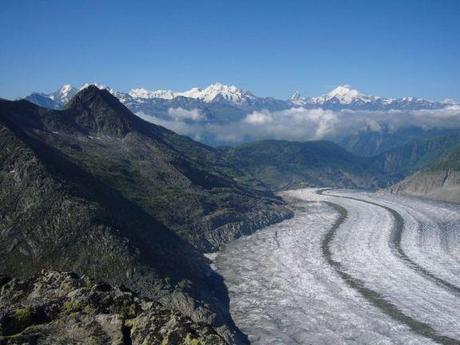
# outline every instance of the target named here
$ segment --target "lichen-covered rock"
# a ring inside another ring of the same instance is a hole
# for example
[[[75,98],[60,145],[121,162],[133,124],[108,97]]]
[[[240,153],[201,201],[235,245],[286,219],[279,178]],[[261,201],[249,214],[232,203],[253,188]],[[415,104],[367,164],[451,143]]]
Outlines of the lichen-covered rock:
[[[208,324],[194,322],[189,318],[176,311],[166,308],[156,301],[142,298],[128,289],[103,283],[97,283],[86,277],[67,272],[43,271],[30,279],[22,280],[5,276],[0,277],[0,344],[35,344],[39,345],[52,344],[103,344],[124,345],[133,344],[184,345],[227,344]]]

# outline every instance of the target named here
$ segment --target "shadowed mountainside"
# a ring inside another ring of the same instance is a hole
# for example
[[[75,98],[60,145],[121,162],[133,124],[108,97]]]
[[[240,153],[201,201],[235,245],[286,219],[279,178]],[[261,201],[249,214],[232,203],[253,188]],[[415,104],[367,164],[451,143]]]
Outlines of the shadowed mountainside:
[[[406,176],[431,164],[443,156],[454,150],[460,146],[460,134],[458,131],[450,134],[423,140],[416,140],[399,147],[387,151],[375,157],[374,160],[377,168],[385,173],[397,176],[399,179]]]
[[[229,147],[221,149],[229,163],[233,165],[250,176],[256,177],[272,190],[283,190],[297,188],[304,186],[321,187],[329,186],[351,188],[376,189],[394,184],[411,174],[430,165],[441,157],[448,154],[460,146],[460,134],[453,131],[449,134],[424,140],[415,140],[372,157],[357,156],[330,142],[324,141],[294,142],[279,140],[268,140],[246,144],[236,147]]]
[[[133,114],[108,92],[94,87],[88,87],[75,96],[63,111],[45,110],[26,101],[0,101],[0,203],[2,207],[0,211],[0,247],[2,272],[21,277],[28,276],[44,268],[77,272],[114,283],[125,284],[134,290],[163,302],[166,306],[177,309],[194,320],[209,323],[230,343],[246,343],[245,337],[235,328],[228,311],[228,297],[222,279],[209,268],[209,262],[200,252],[214,249],[238,236],[290,216],[291,212],[280,199],[260,185],[257,189],[235,179],[240,173],[222,160],[218,151],[142,120]]]
[[[372,159],[358,156],[348,152],[337,145],[326,141],[294,142],[278,140],[268,140],[241,145],[237,147],[222,149],[229,161],[239,169],[256,177],[272,189],[279,190],[309,186],[329,186],[359,188],[375,188],[385,185],[387,178],[375,167]]]

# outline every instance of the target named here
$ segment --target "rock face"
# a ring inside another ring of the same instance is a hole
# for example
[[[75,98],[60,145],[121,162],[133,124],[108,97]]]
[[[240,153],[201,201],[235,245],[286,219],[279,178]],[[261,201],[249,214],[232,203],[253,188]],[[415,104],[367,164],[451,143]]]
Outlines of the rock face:
[[[447,170],[445,171],[424,171],[418,172],[390,188],[391,192],[427,198],[435,200],[460,203],[460,171]]]
[[[180,313],[166,308],[157,302],[142,297],[125,288],[102,283],[96,283],[85,276],[81,277],[73,273],[61,273],[53,271],[42,271],[31,279],[21,280],[0,275],[0,344],[35,344],[39,345],[52,344],[132,344],[184,345],[227,344],[209,325],[194,322]]]
[[[417,196],[443,201],[460,203],[460,149],[456,149],[430,165],[426,168],[419,171],[400,182],[390,188],[391,192]]]

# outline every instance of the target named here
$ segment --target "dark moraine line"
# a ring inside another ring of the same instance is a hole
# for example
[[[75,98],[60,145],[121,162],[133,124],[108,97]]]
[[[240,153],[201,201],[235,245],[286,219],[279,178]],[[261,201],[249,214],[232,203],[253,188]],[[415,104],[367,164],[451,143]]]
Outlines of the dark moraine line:
[[[392,214],[395,221],[395,225],[392,230],[389,244],[394,255],[401,259],[408,267],[416,271],[427,279],[433,282],[439,286],[460,297],[460,288],[453,284],[438,277],[423,267],[418,264],[409,257],[407,255],[402,248],[401,244],[402,238],[402,234],[404,230],[405,224],[403,217],[395,210],[389,207],[369,201],[357,198],[332,194],[326,194],[335,197],[349,199],[373,205],[384,209]],[[321,194],[327,190],[322,190]]]
[[[411,330],[420,335],[431,339],[439,344],[450,345],[460,345],[460,341],[447,336],[439,335],[430,325],[415,319],[405,314],[394,304],[385,300],[383,295],[366,287],[364,282],[348,274],[341,263],[332,258],[332,253],[330,249],[330,245],[338,229],[346,220],[348,212],[344,207],[332,202],[323,201],[332,207],[339,213],[339,217],[333,225],[331,229],[327,232],[322,242],[321,248],[323,255],[328,263],[338,274],[345,282],[349,286],[360,293],[364,298],[391,318],[408,326]],[[319,190],[317,193],[321,195],[326,190]]]

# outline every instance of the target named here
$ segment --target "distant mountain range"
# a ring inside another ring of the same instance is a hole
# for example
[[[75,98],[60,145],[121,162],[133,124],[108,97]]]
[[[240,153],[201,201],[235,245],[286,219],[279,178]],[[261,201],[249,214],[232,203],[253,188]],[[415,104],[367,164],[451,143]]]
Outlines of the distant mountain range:
[[[121,92],[96,83],[98,87],[105,88],[127,105],[132,105],[137,102],[137,110],[149,110],[148,106],[166,101],[173,101],[169,104],[177,102],[178,106],[191,103],[200,104],[224,104],[244,110],[263,109],[274,110],[285,109],[300,106],[308,108],[317,108],[340,110],[344,109],[359,110],[405,110],[438,109],[456,103],[452,101],[436,102],[413,97],[407,97],[394,99],[368,95],[364,94],[348,85],[341,85],[324,95],[317,97],[303,97],[296,91],[288,100],[281,100],[269,97],[258,97],[251,92],[234,86],[230,86],[219,83],[212,84],[205,88],[194,88],[181,92],[170,90],[150,90],[143,88],[136,88],[126,92]],[[63,86],[58,90],[52,93],[33,93],[25,98],[41,106],[56,109],[62,108],[78,91],[90,84],[84,84],[78,88],[68,84]]]
[[[340,85],[325,95],[317,97],[302,97],[299,93],[295,93],[290,99],[291,102],[297,105],[305,107],[319,107],[324,109],[339,110],[347,109],[354,110],[372,111],[381,110],[409,110],[432,109],[439,109],[454,103],[450,101],[440,102],[431,101],[413,97],[395,98],[397,99],[368,95],[364,94],[348,85]]]
[[[395,99],[367,95],[347,85],[339,86],[327,94],[317,97],[303,97],[296,92],[290,99],[282,100],[269,97],[258,97],[251,92],[237,87],[216,83],[204,88],[193,88],[186,91],[134,89],[127,92],[122,92],[103,85],[96,85],[101,89],[106,89],[134,113],[146,120],[162,126],[212,146],[231,145],[259,140],[278,139],[301,141],[322,139],[334,141],[355,154],[369,156],[381,153],[386,150],[408,142],[408,138],[417,139],[447,134],[446,128],[455,126],[455,121],[448,121],[446,116],[435,117],[439,114],[447,111],[460,113],[460,106],[452,101],[439,102],[410,97]],[[66,84],[51,94],[33,93],[25,98],[30,101],[48,109],[62,109],[77,92],[89,84],[85,84],[77,88]],[[425,113],[431,118],[425,122],[419,113]],[[439,125],[436,121],[444,122]]]
[[[318,126],[330,126],[320,121],[332,117],[332,124],[345,127],[359,119],[353,131],[345,130],[326,135],[325,139],[331,140],[355,155],[367,158],[363,160],[327,143],[301,143],[310,139],[305,132],[305,139],[294,143],[280,140],[270,140],[256,141],[257,137],[243,136],[232,142],[234,148],[223,149],[229,163],[244,172],[244,179],[251,180],[255,175],[267,188],[282,189],[307,185],[325,185],[371,188],[378,188],[399,180],[421,169],[428,169],[431,163],[448,154],[460,144],[460,124],[457,120],[460,109],[460,105],[453,101],[436,102],[412,97],[393,99],[365,94],[347,85],[339,86],[327,94],[317,97],[303,97],[297,92],[289,100],[280,100],[268,97],[258,97],[251,92],[232,86],[216,83],[202,89],[195,88],[185,91],[133,89],[125,93],[100,84],[96,87],[108,91],[132,111],[146,120],[166,126],[205,143],[214,145],[229,144],[228,140],[222,136],[230,136],[235,132],[256,132],[259,126],[274,124],[274,128],[282,127],[282,131],[308,132],[308,121],[304,129],[296,123],[299,117],[311,117],[319,119]],[[25,99],[46,108],[61,109],[82,89],[87,88],[87,83],[78,88],[66,84],[51,94],[33,93]],[[280,139],[280,134],[268,127],[268,139]],[[288,122],[294,122],[291,127],[283,127]],[[393,190],[404,190],[401,186]],[[446,122],[437,124],[438,119]],[[331,166],[339,167],[336,172]],[[242,146],[236,144],[250,142]]]
[[[104,85],[92,83],[102,89],[106,89],[119,99],[124,104],[133,107],[138,111],[150,111],[152,106],[154,107],[163,104],[171,105],[201,107],[211,104],[216,104],[232,106],[244,110],[263,107],[276,108],[288,107],[295,104],[288,100],[282,101],[271,98],[257,97],[249,91],[240,89],[235,86],[229,86],[218,83],[213,84],[203,89],[199,88],[193,88],[187,91],[179,92],[168,90],[148,90],[144,88],[136,88],[126,92],[121,92]],[[49,94],[41,93],[34,93],[24,98],[39,105],[54,109],[61,109],[77,92],[90,84],[84,84],[78,88],[68,84],[63,86],[55,92]]]
[[[216,83],[202,89],[195,88],[185,91],[134,89],[124,93],[102,85],[96,85],[100,89],[106,89],[132,111],[146,120],[166,126],[207,144],[216,145],[257,141],[257,137],[243,135],[233,142],[232,134],[237,133],[256,132],[260,126],[273,124],[274,128],[282,127],[281,132],[302,132],[302,123],[298,127],[296,122],[299,117],[319,118],[318,127],[331,125],[320,122],[332,117],[332,124],[345,127],[359,120],[354,126],[354,131],[347,130],[325,135],[325,139],[331,140],[355,155],[369,157],[367,161],[359,161],[353,156],[347,156],[337,148],[331,151],[331,147],[317,142],[315,150],[311,151],[311,143],[289,143],[285,141],[264,140],[225,150],[231,162],[251,176],[256,176],[268,187],[278,189],[304,185],[334,185],[366,188],[384,186],[427,166],[432,162],[453,150],[459,143],[460,123],[456,122],[460,109],[460,105],[452,101],[437,102],[411,97],[393,99],[365,94],[347,85],[339,86],[327,94],[317,97],[302,97],[297,91],[289,100],[280,100],[268,97],[258,97],[251,92],[232,86]],[[77,92],[89,84],[85,84],[78,88],[67,84],[51,94],[35,93],[25,98],[46,108],[62,109]],[[339,175],[331,175],[330,167],[333,162],[341,162]],[[268,127],[268,139],[280,139],[280,134]],[[316,154],[320,156],[326,154],[332,161],[314,158]],[[448,122],[437,125],[438,118]],[[304,130],[308,132],[310,123],[306,122]],[[258,164],[248,161],[247,157],[252,157]],[[306,133],[303,141],[311,139]],[[294,161],[290,160],[294,153],[297,157]],[[304,152],[310,152],[304,160]]]

